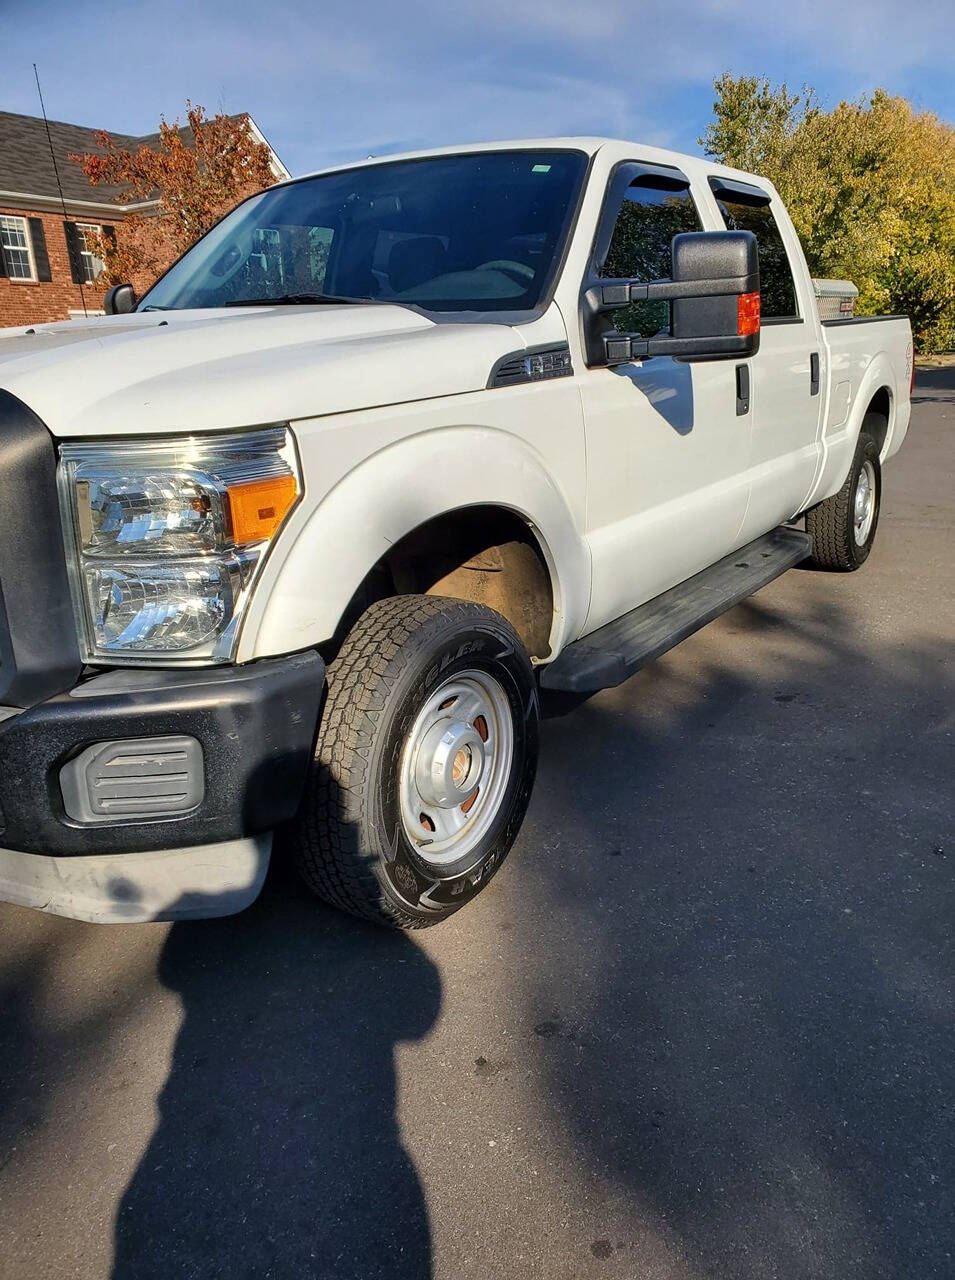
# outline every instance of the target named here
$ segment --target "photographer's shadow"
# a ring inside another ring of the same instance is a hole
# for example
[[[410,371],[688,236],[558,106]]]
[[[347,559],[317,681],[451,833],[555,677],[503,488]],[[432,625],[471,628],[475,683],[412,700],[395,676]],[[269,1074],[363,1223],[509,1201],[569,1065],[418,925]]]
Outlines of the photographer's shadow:
[[[430,1277],[430,1234],[422,1187],[401,1141],[395,1115],[394,1045],[427,1034],[441,1007],[437,968],[407,936],[355,922],[317,903],[282,865],[274,870],[259,902],[238,917],[172,926],[160,962],[159,979],[182,1000],[184,1017],[166,1084],[158,1100],[158,1126],[120,1205],[116,1227],[115,1280],[133,1277],[257,1277]]]

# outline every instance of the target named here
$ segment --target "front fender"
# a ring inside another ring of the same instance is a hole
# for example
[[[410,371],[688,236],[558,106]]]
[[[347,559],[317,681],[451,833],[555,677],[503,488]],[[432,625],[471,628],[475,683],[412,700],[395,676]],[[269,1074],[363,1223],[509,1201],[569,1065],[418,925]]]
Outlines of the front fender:
[[[590,556],[563,493],[536,452],[529,444],[503,431],[481,426],[459,426],[423,432],[391,444],[350,470],[310,511],[307,504],[296,512],[271,553],[250,603],[236,656],[240,662],[317,646],[332,637],[351,598],[368,571],[404,536],[436,516],[473,505],[499,505],[523,517],[532,528],[550,572],[554,598],[551,650],[555,655],[583,626],[589,604],[591,580]]]

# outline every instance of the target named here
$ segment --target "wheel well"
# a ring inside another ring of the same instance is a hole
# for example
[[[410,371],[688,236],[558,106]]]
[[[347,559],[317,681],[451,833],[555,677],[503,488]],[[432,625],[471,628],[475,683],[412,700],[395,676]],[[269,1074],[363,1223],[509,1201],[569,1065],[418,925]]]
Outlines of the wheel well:
[[[421,594],[450,597],[484,604],[503,615],[512,624],[532,657],[547,658],[555,604],[550,572],[537,539],[528,522],[510,510],[493,506],[473,506],[437,516],[407,534],[369,571],[352,598],[331,644],[327,648],[326,661],[334,656],[352,625],[371,603],[392,595]]]
[[[891,411],[891,399],[889,389],[883,386],[873,396],[867,408],[864,421],[872,417],[878,418],[878,423],[872,422],[869,429],[874,438],[880,455],[884,446],[889,424]]]

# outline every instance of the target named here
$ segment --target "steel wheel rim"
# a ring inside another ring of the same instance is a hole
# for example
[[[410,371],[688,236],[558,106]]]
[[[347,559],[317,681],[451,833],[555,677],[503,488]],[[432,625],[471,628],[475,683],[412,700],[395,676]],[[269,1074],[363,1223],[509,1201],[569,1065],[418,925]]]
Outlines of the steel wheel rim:
[[[499,681],[484,671],[466,670],[446,679],[428,698],[407,734],[401,756],[399,775],[399,808],[403,831],[423,861],[439,868],[456,862],[478,846],[499,812],[506,790],[514,754],[514,729],[509,700]]]
[[[864,545],[871,531],[875,513],[876,479],[874,464],[867,458],[860,471],[855,491],[853,516],[855,541],[858,546]]]

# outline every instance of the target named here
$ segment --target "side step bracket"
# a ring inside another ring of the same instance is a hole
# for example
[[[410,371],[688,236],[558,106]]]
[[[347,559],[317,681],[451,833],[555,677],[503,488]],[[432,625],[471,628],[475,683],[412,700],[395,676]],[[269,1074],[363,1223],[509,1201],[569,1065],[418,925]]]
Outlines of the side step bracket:
[[[811,554],[812,539],[801,531],[781,526],[643,605],[566,647],[553,663],[543,668],[540,681],[544,688],[575,693],[589,693],[618,685],[711,621],[763,587]]]

